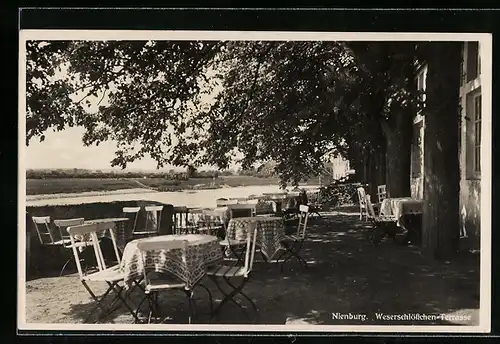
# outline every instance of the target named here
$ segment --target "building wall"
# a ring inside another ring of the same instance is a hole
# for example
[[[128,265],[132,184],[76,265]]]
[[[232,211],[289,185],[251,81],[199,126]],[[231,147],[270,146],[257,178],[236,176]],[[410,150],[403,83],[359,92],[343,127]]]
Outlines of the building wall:
[[[481,172],[476,170],[475,166],[476,162],[477,135],[474,101],[481,93],[480,56],[480,44],[477,50],[468,46],[475,43],[464,43],[463,47],[462,68],[462,81],[459,100],[460,124],[459,160],[460,164],[460,190],[459,201],[460,205],[461,247],[478,250],[480,235],[480,204],[481,182]],[[425,118],[417,114],[414,123],[414,137],[412,145],[412,160],[410,181],[411,185],[411,197],[418,199],[423,199],[423,170],[424,164],[423,153],[423,143],[425,128]],[[417,75],[423,74],[422,82],[416,84],[418,89],[425,91],[426,77],[426,69],[424,65],[418,70]],[[470,60],[472,54],[473,61]]]
[[[474,99],[481,94],[481,85],[480,64],[476,66],[476,71],[473,67],[474,63],[470,64],[471,54],[476,52],[467,45],[474,43],[465,43],[463,49],[462,80],[462,85],[460,89],[460,155],[460,172],[461,176],[460,189],[460,207],[461,211],[460,218],[462,244],[471,249],[479,249],[480,229],[480,207],[481,175],[480,171],[475,171],[474,164],[474,156],[475,152],[474,147],[476,141],[474,129]],[[480,61],[480,45],[478,49],[477,60],[479,64]],[[477,59],[474,55],[472,58]]]
[[[337,180],[346,176],[347,176],[348,172],[350,169],[349,161],[345,159],[342,157],[337,157],[332,160],[332,175],[334,180]]]

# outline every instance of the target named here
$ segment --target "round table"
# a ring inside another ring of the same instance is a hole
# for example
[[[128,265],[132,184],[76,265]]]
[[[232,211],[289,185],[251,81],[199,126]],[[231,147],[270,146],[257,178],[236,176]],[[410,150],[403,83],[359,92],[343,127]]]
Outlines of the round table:
[[[283,218],[274,216],[269,216],[267,217],[248,217],[234,218],[229,221],[227,232],[227,236],[229,240],[243,242],[247,240],[247,233],[250,228],[250,223],[257,223],[257,244],[260,248],[263,254],[270,260],[276,253],[282,249],[281,242],[285,235]]]
[[[123,250],[129,238],[131,233],[127,233],[127,228],[126,223],[131,219],[124,217],[118,218],[106,218],[86,220],[84,224],[92,224],[107,223],[112,222],[116,224],[113,230],[113,233],[115,237],[117,246],[122,250]],[[108,231],[104,235],[109,236]]]
[[[144,271],[167,272],[173,275],[186,284],[188,288],[193,288],[199,280],[203,278],[206,273],[207,267],[217,263],[222,260],[222,251],[221,251],[218,238],[214,236],[198,234],[186,234],[184,235],[165,235],[139,239],[131,241],[126,245],[120,266],[120,271],[124,273],[124,281],[126,286],[130,287],[134,280],[138,280],[144,276]],[[137,248],[137,243],[146,241],[163,242],[167,242],[173,240],[184,240],[188,241],[188,248],[185,255],[186,259],[183,259],[183,253],[180,249],[166,250],[158,250],[142,252]],[[142,254],[144,254],[145,267],[144,267]]]

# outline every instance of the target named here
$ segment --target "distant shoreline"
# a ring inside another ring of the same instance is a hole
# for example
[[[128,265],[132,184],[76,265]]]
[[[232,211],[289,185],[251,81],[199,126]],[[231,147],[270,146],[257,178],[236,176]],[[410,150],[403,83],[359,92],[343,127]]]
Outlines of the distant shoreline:
[[[279,187],[279,180],[276,178],[263,178],[247,176],[230,176],[228,177],[220,177],[214,180],[205,178],[193,178],[183,181],[174,181],[162,178],[148,178],[140,179],[130,178],[112,179],[104,178],[100,179],[78,178],[29,179],[26,182],[26,200],[31,201],[55,199],[67,198],[101,196],[132,194],[138,194],[162,192],[195,192],[201,190],[212,190],[251,186],[275,186]],[[304,183],[303,186],[320,186],[316,183]]]
[[[66,198],[83,197],[101,196],[114,195],[119,195],[132,194],[157,192],[158,191],[144,188],[130,188],[128,189],[124,189],[104,191],[95,191],[72,193],[42,194],[30,195],[26,195],[26,201],[30,201],[45,200]]]

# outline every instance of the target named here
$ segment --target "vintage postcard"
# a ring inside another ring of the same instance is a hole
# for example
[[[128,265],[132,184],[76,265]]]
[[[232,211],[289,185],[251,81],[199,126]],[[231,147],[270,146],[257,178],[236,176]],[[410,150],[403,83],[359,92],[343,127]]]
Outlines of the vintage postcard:
[[[176,31],[20,30],[19,61],[19,140],[18,330],[181,331],[251,331],[425,333],[486,333],[490,332],[491,254],[492,37],[485,33],[405,33]]]

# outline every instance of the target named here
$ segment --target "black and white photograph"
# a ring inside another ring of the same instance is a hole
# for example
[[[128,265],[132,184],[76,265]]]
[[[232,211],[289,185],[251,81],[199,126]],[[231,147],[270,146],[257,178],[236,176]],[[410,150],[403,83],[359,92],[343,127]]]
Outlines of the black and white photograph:
[[[205,31],[21,30],[20,37],[18,328],[22,329],[135,330],[245,331],[438,332],[490,332],[491,256],[491,156],[492,40],[487,33],[376,33],[236,31]]]

